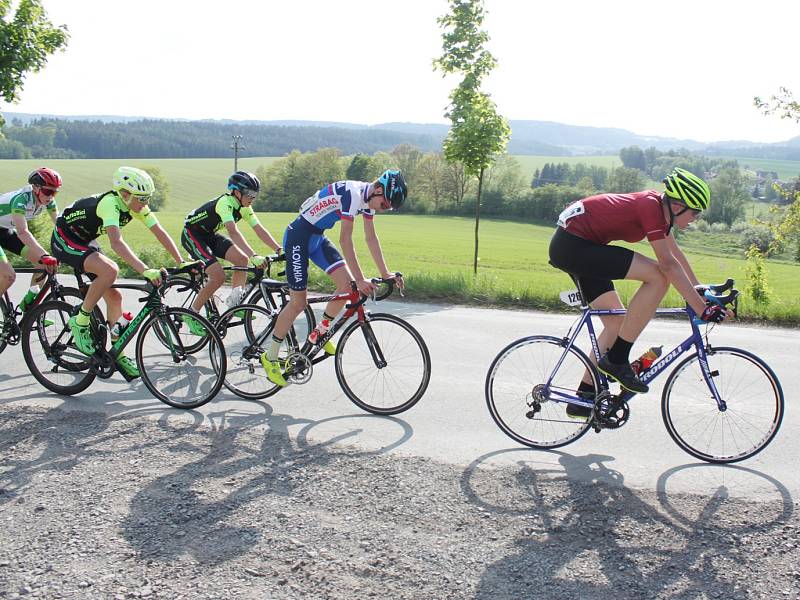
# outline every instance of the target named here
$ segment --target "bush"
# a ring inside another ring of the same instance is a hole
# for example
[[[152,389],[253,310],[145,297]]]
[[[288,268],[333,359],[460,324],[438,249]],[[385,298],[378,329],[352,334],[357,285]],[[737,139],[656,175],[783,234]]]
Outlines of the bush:
[[[728,233],[729,229],[728,225],[724,222],[717,222],[711,224],[709,230],[712,233]]]
[[[704,220],[697,220],[689,225],[687,231],[696,231],[705,233],[709,231],[710,226],[708,222]]]
[[[747,249],[754,247],[760,252],[767,255],[775,242],[775,236],[771,229],[764,225],[751,225],[746,226],[741,232],[739,239],[739,244],[742,248]]]

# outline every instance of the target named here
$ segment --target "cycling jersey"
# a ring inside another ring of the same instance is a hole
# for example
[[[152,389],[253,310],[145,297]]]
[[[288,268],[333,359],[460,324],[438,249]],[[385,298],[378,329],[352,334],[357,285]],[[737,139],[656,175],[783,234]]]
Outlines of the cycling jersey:
[[[607,244],[612,241],[638,242],[646,238],[650,241],[666,239],[670,226],[663,213],[660,193],[654,190],[640,192],[627,194],[605,194],[593,196],[575,202],[566,208],[559,217],[557,224],[571,234],[599,244]]]
[[[133,219],[141,221],[147,228],[151,228],[158,224],[158,220],[150,208],[146,206],[138,213],[132,212],[120,196],[114,191],[107,192],[78,200],[66,208],[56,221],[56,230],[64,230],[73,239],[87,243],[98,238],[109,226],[124,227]]]
[[[0,194],[0,228],[10,229],[14,229],[13,219],[13,215],[17,215],[24,216],[25,220],[28,221],[37,218],[45,209],[52,213],[57,212],[57,207],[54,196],[46,205],[38,204],[33,194],[31,185],[28,185],[18,190]]]
[[[238,223],[243,218],[253,227],[261,223],[251,207],[243,207],[235,197],[229,194],[224,194],[207,202],[186,216],[184,226],[189,227],[211,233],[218,231],[228,222]]]
[[[366,182],[354,181],[340,181],[325,186],[303,203],[300,208],[300,217],[320,232],[331,228],[341,219],[352,221],[357,215],[361,214],[367,219],[372,219],[375,212],[368,208],[368,201],[367,194],[370,184]]]

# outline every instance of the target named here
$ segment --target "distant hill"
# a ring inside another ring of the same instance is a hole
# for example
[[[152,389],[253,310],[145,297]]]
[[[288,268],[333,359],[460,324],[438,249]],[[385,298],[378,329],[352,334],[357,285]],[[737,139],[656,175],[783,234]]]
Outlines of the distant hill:
[[[412,144],[424,151],[438,150],[450,127],[444,124],[390,122],[373,125],[320,121],[278,120],[212,120],[158,119],[107,115],[61,116],[6,112],[4,116],[8,124],[28,124],[37,119],[46,118],[85,124],[72,128],[86,130],[86,122],[96,123],[123,139],[127,132],[139,129],[157,137],[160,123],[165,135],[158,149],[149,148],[153,157],[221,157],[230,155],[228,146],[231,134],[244,135],[244,156],[281,156],[294,149],[312,151],[325,146],[338,147],[344,154],[367,153],[390,149],[402,143]],[[745,140],[723,141],[707,144],[693,140],[640,135],[623,129],[568,125],[549,121],[514,120],[509,122],[512,132],[508,148],[510,154],[529,155],[569,156],[599,154],[616,154],[621,148],[635,145],[643,148],[654,147],[662,151],[683,148],[691,151],[711,154],[800,160],[800,136],[777,144],[759,144]],[[104,146],[103,154],[97,154],[82,137],[84,145],[74,149],[90,157],[121,156],[119,148]],[[140,143],[131,152],[145,150]],[[179,136],[190,138],[184,145]]]

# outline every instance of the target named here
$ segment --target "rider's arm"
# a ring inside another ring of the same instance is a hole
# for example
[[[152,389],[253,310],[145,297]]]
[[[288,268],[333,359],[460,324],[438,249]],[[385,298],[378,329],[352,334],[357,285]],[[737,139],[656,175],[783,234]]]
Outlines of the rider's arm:
[[[700,297],[694,289],[693,284],[680,261],[673,255],[670,242],[666,239],[650,240],[650,243],[657,257],[659,268],[664,275],[668,280],[684,298],[691,307],[698,315],[702,313],[705,308],[705,302]]]
[[[40,245],[29,229],[24,215],[12,214],[12,221],[17,233],[17,235],[23,245],[35,251],[39,254],[48,254]]]
[[[340,222],[340,244],[345,261],[350,272],[354,279],[358,282],[365,280],[364,275],[359,263],[355,250],[352,236],[354,223],[352,220],[342,219]]]
[[[364,221],[365,239],[369,250],[382,278],[389,278],[393,276],[389,271],[382,253],[382,249],[374,225],[374,220],[365,218]]]
[[[234,221],[229,221],[225,223],[225,227],[232,242],[248,257],[255,255],[255,253],[251,246],[247,242]]]
[[[692,285],[699,285],[699,281],[685,255],[677,244],[677,243],[672,232],[667,238],[668,243],[669,242],[671,251],[673,255],[681,264]]]
[[[247,220],[247,221],[260,240],[274,251],[279,253],[281,246],[261,223],[251,207],[246,207],[241,210],[242,217]]]
[[[112,250],[117,254],[138,273],[141,274],[149,267],[140,260],[124,240],[121,235],[121,230],[119,226],[106,226],[106,232],[109,239]]]
[[[157,223],[150,227],[150,231],[173,258],[178,265],[184,260],[183,259],[177,246],[173,239],[159,223]]]

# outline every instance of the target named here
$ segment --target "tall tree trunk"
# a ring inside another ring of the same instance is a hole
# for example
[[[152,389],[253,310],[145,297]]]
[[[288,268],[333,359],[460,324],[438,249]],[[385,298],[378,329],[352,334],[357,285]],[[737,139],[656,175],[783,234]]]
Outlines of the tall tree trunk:
[[[482,167],[479,174],[477,196],[476,200],[475,233],[474,258],[473,269],[474,275],[477,275],[478,261],[479,234],[480,211],[482,186],[484,171]]]

